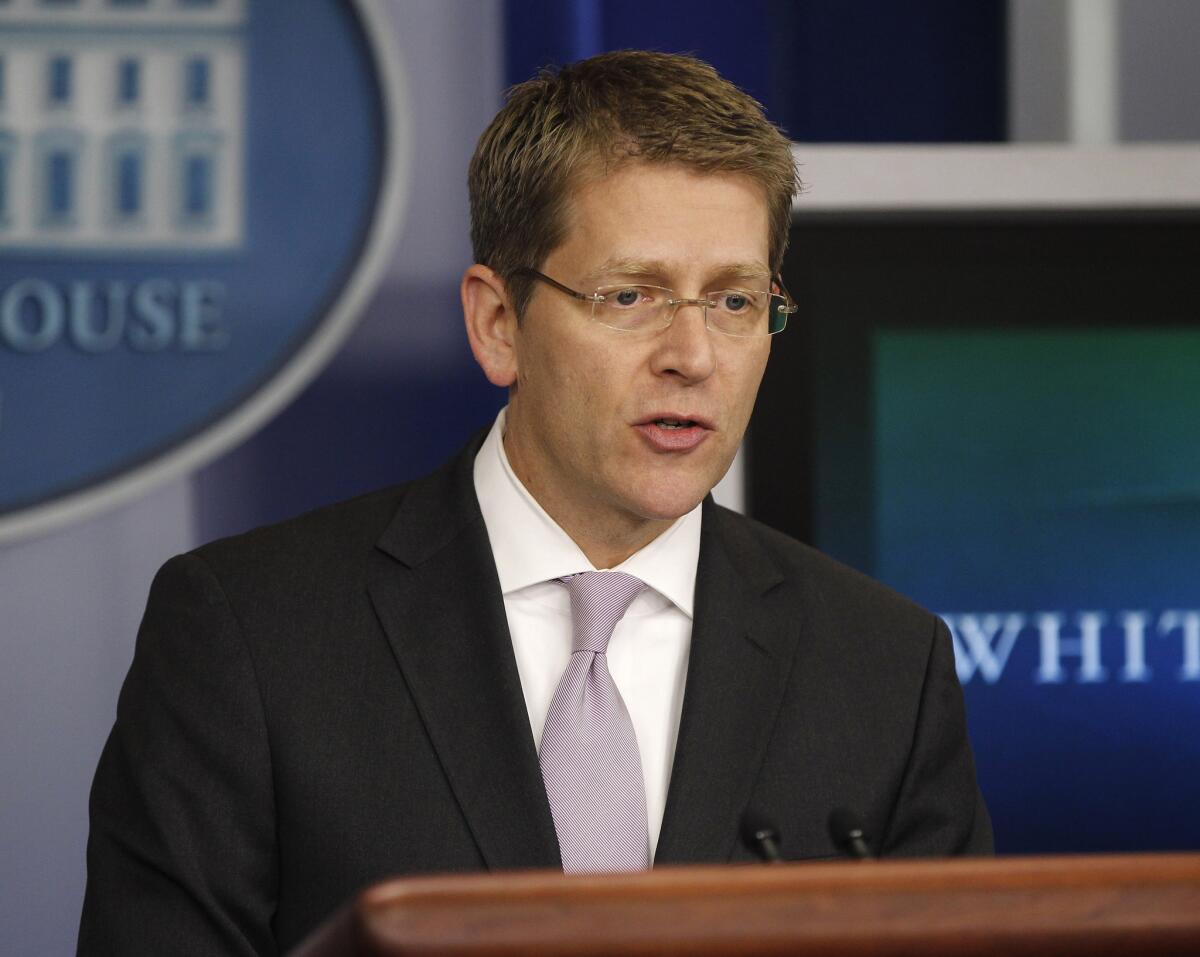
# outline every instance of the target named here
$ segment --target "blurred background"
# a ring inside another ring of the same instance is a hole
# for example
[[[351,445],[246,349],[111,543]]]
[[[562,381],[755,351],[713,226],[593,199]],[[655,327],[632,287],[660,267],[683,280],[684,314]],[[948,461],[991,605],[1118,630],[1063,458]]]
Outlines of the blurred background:
[[[388,0],[10,0],[0,6],[0,524],[0,732],[0,926],[6,954],[69,953],[83,893],[87,795],[154,571],[166,558],[200,543],[431,470],[492,418],[504,399],[475,369],[461,330],[456,284],[471,258],[464,172],[476,138],[510,86],[544,66],[628,46],[697,53],[758,98],[794,141],[807,191],[798,201],[785,276],[803,311],[776,344],[759,409],[725,499],[893,585],[946,617],[953,630],[981,776],[1002,853],[1200,848],[1200,604],[1192,550],[1200,539],[1200,338],[1194,288],[1200,198],[1200,6],[1187,0],[748,0],[742,3],[599,0],[547,3]],[[79,284],[141,318],[122,348],[81,335]],[[27,145],[44,159],[39,213],[27,221],[17,177]],[[115,64],[113,102],[88,106],[87,56]],[[157,181],[141,139],[171,124],[173,173]],[[185,119],[156,115],[155,90],[178,62]],[[72,209],[108,182],[116,192],[94,235]],[[96,507],[40,510],[102,481],[112,493]],[[179,194],[173,217],[143,211],[158,189]],[[89,181],[88,135],[113,144]]]

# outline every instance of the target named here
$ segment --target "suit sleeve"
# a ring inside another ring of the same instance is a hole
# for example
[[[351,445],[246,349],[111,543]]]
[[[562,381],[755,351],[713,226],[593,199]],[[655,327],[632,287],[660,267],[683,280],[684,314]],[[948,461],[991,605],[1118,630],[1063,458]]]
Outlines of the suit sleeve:
[[[192,554],[169,561],[155,579],[136,645],[134,659],[119,698],[116,723],[104,749],[91,792],[87,884],[78,945],[79,955],[275,955],[270,925],[277,888],[277,865],[270,753],[258,683],[251,657],[219,582],[202,559]]]
[[[936,618],[913,742],[899,793],[879,852],[884,856],[988,855],[994,852],[991,821],[978,784],[968,735],[962,690],[955,669],[952,642],[946,624]]]

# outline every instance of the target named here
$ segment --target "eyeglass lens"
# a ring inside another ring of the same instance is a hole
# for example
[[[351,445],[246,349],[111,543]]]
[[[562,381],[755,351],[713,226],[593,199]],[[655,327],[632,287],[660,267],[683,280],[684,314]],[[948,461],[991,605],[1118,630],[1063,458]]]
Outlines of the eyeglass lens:
[[[666,325],[673,317],[675,309],[697,304],[705,310],[708,326],[733,336],[749,337],[769,335],[782,330],[786,323],[786,300],[782,296],[765,292],[731,289],[708,292],[699,300],[683,299],[667,288],[645,285],[600,287],[595,293],[602,300],[594,302],[594,318],[607,326],[630,331]]]

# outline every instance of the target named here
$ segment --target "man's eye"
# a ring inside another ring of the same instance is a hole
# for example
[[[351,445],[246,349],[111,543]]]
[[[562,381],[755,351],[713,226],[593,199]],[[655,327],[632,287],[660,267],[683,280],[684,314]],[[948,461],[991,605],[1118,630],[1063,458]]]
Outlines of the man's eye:
[[[725,293],[721,300],[721,307],[728,312],[738,312],[745,311],[750,305],[750,300],[748,296],[737,293]]]
[[[618,306],[627,307],[633,306],[638,304],[642,297],[641,291],[635,287],[623,289],[609,295],[609,299]]]

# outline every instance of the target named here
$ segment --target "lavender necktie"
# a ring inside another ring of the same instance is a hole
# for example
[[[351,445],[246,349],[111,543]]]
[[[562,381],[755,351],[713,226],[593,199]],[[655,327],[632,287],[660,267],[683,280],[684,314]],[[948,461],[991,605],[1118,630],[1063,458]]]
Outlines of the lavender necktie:
[[[645,585],[641,580],[621,572],[587,572],[561,579],[570,590],[573,624],[573,652],[552,700],[541,739],[540,763],[558,838],[565,873],[634,870],[649,867],[648,824],[642,766],[634,728],[624,703],[608,669],[606,650],[616,624]]]

